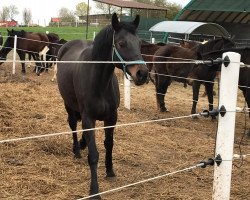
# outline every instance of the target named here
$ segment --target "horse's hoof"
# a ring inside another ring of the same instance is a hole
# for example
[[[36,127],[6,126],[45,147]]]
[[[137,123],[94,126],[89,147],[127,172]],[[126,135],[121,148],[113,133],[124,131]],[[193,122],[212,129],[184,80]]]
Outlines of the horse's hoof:
[[[91,200],[100,200],[101,198],[101,196],[99,195],[97,195],[93,197],[90,197]]]
[[[116,177],[114,176],[116,176],[113,170],[112,170],[108,172],[106,172],[106,178]]]
[[[75,153],[74,156],[75,159],[81,159],[82,157],[80,153]]]
[[[169,111],[166,107],[162,107],[161,109],[160,107],[160,112],[169,112]]]

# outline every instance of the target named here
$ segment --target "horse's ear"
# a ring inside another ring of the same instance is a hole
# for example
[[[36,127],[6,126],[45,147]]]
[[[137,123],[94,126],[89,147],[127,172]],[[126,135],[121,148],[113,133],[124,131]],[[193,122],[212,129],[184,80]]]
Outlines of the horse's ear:
[[[115,12],[112,16],[112,26],[115,31],[119,31],[120,27],[118,18],[116,13]]]
[[[134,21],[135,22],[133,22],[136,27],[136,29],[139,25],[140,21],[140,16],[138,15],[136,15],[136,17]]]

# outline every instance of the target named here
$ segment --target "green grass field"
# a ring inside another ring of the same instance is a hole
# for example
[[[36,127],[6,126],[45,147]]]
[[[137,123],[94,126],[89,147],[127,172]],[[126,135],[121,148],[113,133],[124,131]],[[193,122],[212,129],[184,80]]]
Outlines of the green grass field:
[[[16,27],[0,28],[0,32],[1,32],[3,36],[7,36],[7,29],[11,30],[12,28],[15,30],[24,30],[30,32],[41,32],[45,33],[47,31],[52,32],[58,34],[60,38],[62,38],[66,40],[81,39],[86,39],[86,27],[80,26],[82,27]],[[89,40],[93,40],[94,32],[97,33],[98,33],[101,28],[102,27],[97,27],[89,26],[88,28],[88,32],[87,39]]]

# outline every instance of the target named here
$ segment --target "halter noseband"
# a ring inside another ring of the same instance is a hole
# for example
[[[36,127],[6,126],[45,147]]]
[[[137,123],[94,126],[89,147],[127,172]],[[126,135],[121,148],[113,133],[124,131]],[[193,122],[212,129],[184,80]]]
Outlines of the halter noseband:
[[[124,60],[120,54],[119,53],[115,45],[114,41],[115,31],[113,33],[113,38],[112,45],[113,49],[112,54],[112,61],[114,61],[114,52],[115,54],[122,63],[121,63],[123,66],[123,71],[126,78],[127,79],[128,79],[126,71],[126,67],[130,65],[137,64],[147,65],[146,64],[144,60],[142,60],[128,61],[128,62]]]

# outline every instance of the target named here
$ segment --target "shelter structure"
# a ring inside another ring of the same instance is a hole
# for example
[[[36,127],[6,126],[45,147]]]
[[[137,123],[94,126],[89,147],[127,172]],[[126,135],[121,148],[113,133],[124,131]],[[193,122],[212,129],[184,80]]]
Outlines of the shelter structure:
[[[123,8],[127,8],[130,9],[130,14],[132,17],[132,13],[133,9],[141,9],[146,10],[148,17],[148,11],[151,10],[165,11],[167,15],[167,8],[163,7],[161,7],[153,5],[140,2],[125,0],[95,0],[95,1],[106,4],[114,6],[121,8],[121,14]]]
[[[158,23],[149,29],[150,32],[165,32],[166,34],[164,40],[164,42],[180,43],[177,40],[181,39],[201,41],[212,38],[219,37],[230,37],[230,34],[221,26],[217,24],[213,23],[196,22],[190,21],[163,21],[159,23]]]
[[[232,0],[191,0],[177,15],[174,20],[179,21],[192,21],[199,22],[216,23],[220,25],[225,28],[236,41],[246,43],[250,40],[250,0],[236,0],[238,1]]]

